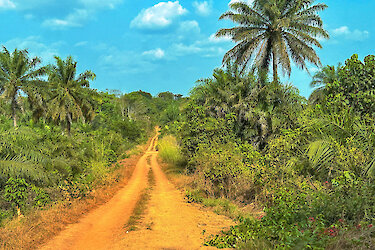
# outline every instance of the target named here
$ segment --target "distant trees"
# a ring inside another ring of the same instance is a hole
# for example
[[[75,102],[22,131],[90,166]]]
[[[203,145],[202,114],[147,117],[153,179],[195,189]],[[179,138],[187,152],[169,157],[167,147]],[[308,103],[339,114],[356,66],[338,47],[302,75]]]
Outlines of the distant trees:
[[[310,84],[310,86],[314,88],[314,92],[310,95],[309,102],[313,104],[319,103],[322,99],[324,95],[324,90],[327,84],[332,83],[339,79],[339,73],[341,66],[339,63],[337,67],[328,65],[323,67],[323,68],[313,75],[313,80]]]
[[[344,66],[339,69],[337,80],[328,82],[325,88],[325,94],[328,102],[331,107],[340,110],[346,110],[350,109],[364,116],[374,117],[375,111],[375,55],[370,55],[365,57],[363,62],[359,59],[357,54],[355,54],[346,61]]]
[[[137,92],[133,92],[126,94],[122,95],[120,98],[120,103],[122,111],[123,117],[125,117],[131,121],[134,120],[149,120],[150,118],[148,112],[151,107],[148,104],[151,102],[152,98],[151,94],[141,91],[135,91]]]
[[[291,70],[291,60],[299,67],[307,70],[306,61],[320,66],[320,60],[313,47],[313,46],[322,47],[317,37],[329,38],[328,32],[323,29],[323,23],[317,12],[327,9],[327,5],[321,4],[312,5],[314,0],[301,1],[299,0],[255,0],[252,5],[242,2],[237,2],[230,4],[231,10],[223,14],[219,19],[228,19],[239,25],[233,28],[220,29],[216,34],[217,37],[228,37],[238,44],[226,53],[223,59],[223,63],[231,61],[245,68],[252,61],[252,67],[260,72],[268,72],[269,67],[272,63],[273,73],[273,81],[277,80],[279,67],[290,76]]]
[[[36,57],[30,59],[27,50],[20,50],[16,49],[11,53],[3,46],[3,50],[0,54],[0,93],[1,97],[10,103],[14,128],[17,126],[17,111],[20,106],[19,104],[21,92],[30,96],[35,96],[38,90],[37,85],[41,83],[40,76],[46,75],[46,67],[37,67],[41,62],[40,58]]]
[[[324,107],[331,112],[338,112],[342,111],[347,112],[351,111],[362,116],[374,117],[375,109],[375,91],[375,55],[367,55],[362,62],[355,53],[352,57],[346,60],[344,65],[339,64],[337,67],[327,65],[314,75],[311,85],[316,88],[309,98],[310,104],[324,104]]]
[[[56,61],[56,65],[51,65],[39,67],[41,60],[37,57],[30,59],[27,50],[20,50],[16,49],[11,53],[3,46],[3,50],[0,54],[0,91],[1,99],[10,104],[14,128],[17,126],[17,111],[20,107],[21,97],[24,96],[28,101],[33,113],[34,118],[37,120],[43,117],[47,119],[51,119],[55,122],[65,127],[70,135],[72,122],[81,119],[84,121],[92,119],[95,114],[95,107],[97,103],[95,99],[97,92],[89,88],[89,81],[95,79],[95,75],[92,71],[87,71],[77,76],[76,68],[77,64],[71,56],[64,60],[59,57],[55,57]],[[43,76],[47,76],[48,80],[44,79]]]

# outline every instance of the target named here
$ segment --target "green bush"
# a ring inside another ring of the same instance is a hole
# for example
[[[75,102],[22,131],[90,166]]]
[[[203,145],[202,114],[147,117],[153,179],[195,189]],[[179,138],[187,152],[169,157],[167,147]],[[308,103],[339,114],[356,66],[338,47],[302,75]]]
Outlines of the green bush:
[[[46,206],[47,204],[51,202],[51,199],[47,192],[44,189],[33,186],[32,189],[33,193],[34,191],[35,196],[33,200],[33,206],[38,208],[42,208]]]
[[[222,145],[214,143],[210,145],[200,144],[196,153],[189,163],[194,169],[195,183],[211,197],[220,197],[232,199],[240,199],[245,200],[250,189],[251,181],[250,171],[242,161],[242,154],[235,144],[230,144]]]
[[[24,179],[16,178],[18,179],[9,178],[9,179],[6,183],[5,189],[4,198],[6,201],[10,202],[14,210],[17,211],[18,215],[21,215],[21,211],[24,207],[26,201],[28,197],[28,193],[27,190],[29,185],[28,184]]]
[[[375,193],[374,184],[372,184],[356,178],[354,174],[348,173],[344,173],[342,176],[338,177],[331,183],[313,183],[308,181],[296,182],[293,183],[293,179],[278,186],[274,186],[274,190],[270,194],[269,202],[265,209],[265,216],[257,218],[245,219],[238,225],[233,227],[223,235],[212,238],[207,244],[218,247],[234,247],[252,242],[268,242],[268,244],[277,248],[304,249],[323,249],[337,238],[351,231],[362,227],[366,230],[370,230],[375,220]]]

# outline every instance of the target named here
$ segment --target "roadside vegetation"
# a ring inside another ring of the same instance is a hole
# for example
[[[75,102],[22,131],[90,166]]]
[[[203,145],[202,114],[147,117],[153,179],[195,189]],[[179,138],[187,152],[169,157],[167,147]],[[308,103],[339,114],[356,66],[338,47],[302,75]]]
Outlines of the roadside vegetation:
[[[60,202],[69,202],[86,197],[96,186],[104,182],[109,174],[118,168],[117,161],[129,157],[126,153],[135,146],[146,141],[160,119],[168,120],[165,110],[173,108],[182,96],[168,92],[160,93],[156,98],[148,93],[140,91],[124,94],[114,91],[103,92],[90,88],[90,82],[95,79],[95,74],[89,70],[80,74],[76,71],[77,63],[71,56],[64,59],[57,57],[54,65],[41,66],[41,58],[30,58],[26,50],[15,50],[11,52],[4,47],[0,54],[0,212],[0,223],[6,219],[10,220],[13,216],[21,217],[34,210],[43,209]]]
[[[329,38],[318,13],[328,7],[323,4],[312,5],[314,1],[267,1],[257,0],[251,5],[239,2],[230,4],[231,10],[222,15],[221,19],[229,19],[239,25],[233,28],[219,30],[217,36],[231,37],[237,45],[224,56],[224,68],[215,69],[211,78],[199,80],[196,87],[191,90],[189,101],[182,106],[182,112],[176,121],[165,126],[162,133],[174,135],[177,139],[176,148],[187,162],[183,171],[192,178],[187,193],[188,200],[202,203],[208,206],[226,201],[236,205],[233,211],[250,205],[263,208],[264,212],[238,216],[238,225],[221,235],[215,236],[205,244],[221,248],[266,249],[371,249],[375,247],[374,231],[375,215],[375,159],[374,114],[375,56],[370,55],[361,60],[355,54],[337,66],[322,66],[312,46],[321,47],[317,37]],[[291,85],[283,84],[280,80],[277,69],[282,69],[287,75],[291,73],[289,59],[305,70],[307,61],[322,67],[314,76],[311,85],[316,88],[308,100],[300,95],[298,89]],[[269,68],[272,68],[273,78],[269,80]]]
[[[115,91],[102,92],[89,87],[95,76],[91,71],[76,73],[77,64],[71,56],[65,59],[57,57],[53,65],[42,65],[40,58],[30,58],[26,50],[9,51],[4,47],[0,55],[0,223],[27,215],[32,211],[46,209],[55,204],[68,203],[84,198],[112,172],[118,168],[117,160],[128,157],[127,151],[146,140],[156,124],[162,127],[158,148],[161,159],[168,164],[166,171],[187,176],[186,196],[187,202],[198,202],[236,220],[237,225],[219,235],[214,236],[205,244],[221,248],[260,249],[375,249],[375,92],[375,55],[368,55],[363,60],[355,54],[336,66],[322,64],[314,48],[321,48],[320,39],[330,37],[319,14],[328,7],[324,4],[315,4],[313,0],[254,0],[251,4],[243,2],[230,3],[230,10],[219,17],[234,22],[236,26],[219,30],[215,36],[231,38],[235,45],[223,58],[223,67],[214,69],[212,77],[199,80],[187,99],[166,91],[154,97],[147,92],[139,91],[125,94]],[[309,84],[315,89],[308,99],[300,95],[298,88],[280,81],[280,71],[286,76],[292,74],[292,63],[304,70],[311,64],[320,67]],[[138,204],[138,210],[129,226],[135,226],[145,209],[148,192]]]

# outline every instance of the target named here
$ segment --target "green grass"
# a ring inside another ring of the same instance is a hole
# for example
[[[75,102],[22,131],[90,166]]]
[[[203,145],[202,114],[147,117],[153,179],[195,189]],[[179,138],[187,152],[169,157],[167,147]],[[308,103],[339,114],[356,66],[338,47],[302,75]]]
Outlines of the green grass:
[[[124,227],[127,231],[133,231],[137,230],[141,220],[143,217],[147,208],[148,203],[151,197],[151,192],[155,184],[155,180],[154,175],[152,170],[151,168],[148,174],[148,183],[149,187],[145,189],[141,195],[140,199],[137,202],[132,215],[130,217],[128,221]]]
[[[167,163],[174,168],[170,168],[169,171],[178,172],[181,170],[181,166],[183,166],[185,162],[185,160],[181,152],[180,147],[177,142],[176,138],[170,135],[169,135],[160,139],[158,143],[158,147],[159,155],[163,161]]]
[[[240,218],[244,218],[253,217],[249,213],[242,211],[240,207],[238,205],[227,199],[221,198],[207,198],[202,191],[196,189],[194,190],[186,190],[186,194],[185,195],[187,199],[188,202],[192,202],[201,204],[206,207],[212,208],[215,213],[222,215],[224,215],[232,219],[237,220]]]

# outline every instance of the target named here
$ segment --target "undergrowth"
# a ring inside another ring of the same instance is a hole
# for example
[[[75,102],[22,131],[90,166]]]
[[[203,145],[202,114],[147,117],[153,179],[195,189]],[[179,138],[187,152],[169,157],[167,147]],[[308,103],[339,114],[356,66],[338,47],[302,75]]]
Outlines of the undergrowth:
[[[106,176],[104,181],[85,197],[81,199],[75,199],[68,201],[61,201],[57,203],[45,205],[44,207],[38,207],[31,211],[23,217],[19,219],[12,219],[8,213],[9,210],[0,211],[0,217],[4,216],[3,224],[0,228],[0,249],[33,249],[43,244],[49,239],[65,228],[67,224],[75,223],[85,214],[99,205],[104,203],[111,199],[116,192],[123,186],[118,183],[126,183],[129,179],[139,158],[136,154],[130,158],[121,162],[121,167],[116,167],[115,171]],[[44,201],[43,195],[39,195],[39,202]]]

